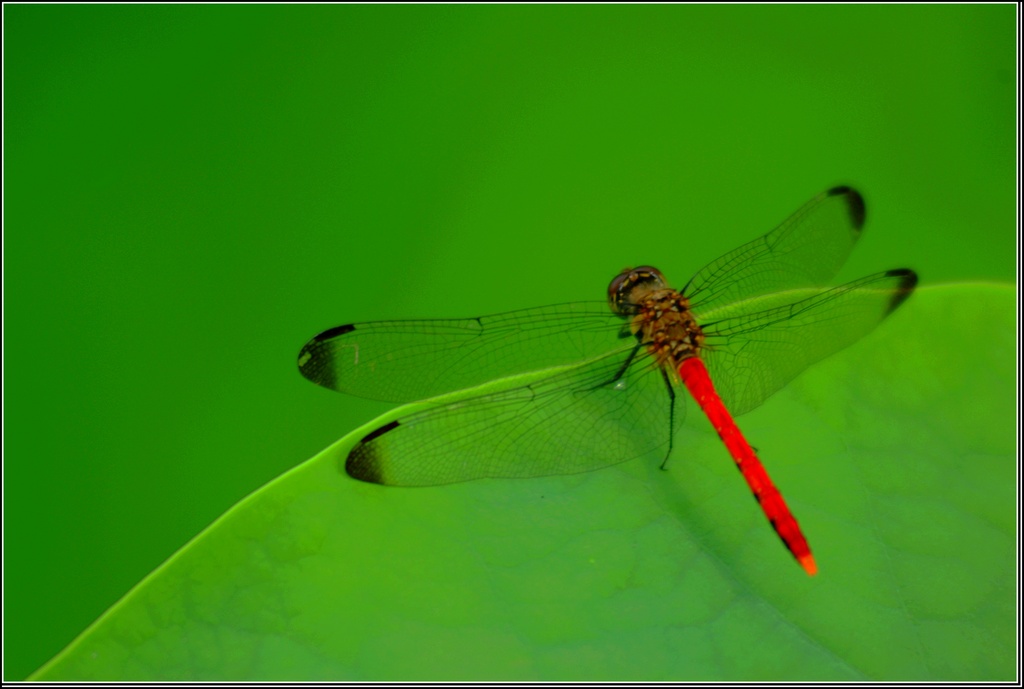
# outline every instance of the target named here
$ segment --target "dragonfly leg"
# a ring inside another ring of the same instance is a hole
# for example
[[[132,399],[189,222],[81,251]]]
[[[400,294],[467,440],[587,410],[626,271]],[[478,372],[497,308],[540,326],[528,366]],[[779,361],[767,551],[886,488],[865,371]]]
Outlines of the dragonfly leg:
[[[670,404],[669,409],[669,424],[668,435],[669,439],[668,448],[665,458],[660,466],[660,470],[665,470],[673,448],[674,434],[674,422],[676,397],[671,380],[666,369],[663,367],[660,369],[668,391]]]
[[[620,380],[631,365],[636,356],[643,346],[641,342],[636,345],[629,355],[613,376],[608,380],[583,390],[579,390],[576,392],[589,392],[602,387],[614,385]]]

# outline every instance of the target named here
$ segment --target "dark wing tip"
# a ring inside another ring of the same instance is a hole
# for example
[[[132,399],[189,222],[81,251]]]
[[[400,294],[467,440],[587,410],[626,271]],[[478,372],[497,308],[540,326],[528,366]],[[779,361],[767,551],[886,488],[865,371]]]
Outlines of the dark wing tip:
[[[364,437],[350,452],[345,463],[345,470],[348,475],[358,480],[372,483],[385,484],[382,468],[382,459],[379,446],[373,441],[382,435],[398,427],[400,422],[395,420],[373,431]]]
[[[314,336],[300,351],[297,361],[300,373],[309,380],[322,386],[334,389],[337,382],[333,368],[330,364],[330,358],[319,352],[321,345],[327,341],[355,330],[355,325],[347,324],[329,329]]]
[[[297,361],[298,368],[301,375],[312,382],[330,387],[333,382],[331,375],[325,368],[321,357],[317,357],[317,350],[320,343],[315,339],[307,343],[300,351]]]
[[[827,191],[827,196],[845,196],[848,208],[849,217],[855,229],[859,231],[863,227],[866,217],[866,209],[864,200],[860,193],[851,187],[847,186],[837,186]]]
[[[918,282],[918,276],[912,269],[895,269],[887,272],[887,276],[901,278],[895,290],[888,309],[886,313],[890,313],[900,306],[913,292]]]
[[[322,342],[355,330],[355,324],[346,324],[329,329],[320,333],[313,338],[312,342]]]

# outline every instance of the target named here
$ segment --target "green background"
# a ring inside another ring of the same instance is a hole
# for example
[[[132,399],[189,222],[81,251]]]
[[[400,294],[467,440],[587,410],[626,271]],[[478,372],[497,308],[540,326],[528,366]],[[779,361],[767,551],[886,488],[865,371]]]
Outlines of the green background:
[[[1015,279],[1015,6],[328,7],[8,6],[4,8],[4,331],[4,620],[4,679],[21,679],[50,658],[168,556],[244,496],[390,407],[319,390],[297,375],[294,357],[311,334],[340,323],[398,317],[466,316],[562,301],[602,298],[607,281],[624,265],[652,263],[679,286],[703,263],[767,230],[824,187],[847,182],[865,193],[868,229],[841,279],[893,267],[914,267],[925,285],[973,279]]]

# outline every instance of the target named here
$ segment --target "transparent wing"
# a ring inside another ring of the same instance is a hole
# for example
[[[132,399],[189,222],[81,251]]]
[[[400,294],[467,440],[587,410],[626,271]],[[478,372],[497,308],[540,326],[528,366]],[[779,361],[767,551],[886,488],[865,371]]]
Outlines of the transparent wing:
[[[624,321],[610,310],[606,302],[583,302],[535,308],[469,319],[390,321],[351,324],[333,328],[316,336],[302,348],[297,361],[301,374],[313,382],[331,389],[367,398],[396,402],[415,401],[471,387],[500,378],[586,360],[623,347]]]
[[[348,455],[345,471],[357,479],[394,486],[419,486],[443,484],[488,477],[522,478],[585,472],[654,453],[663,459],[671,436],[683,421],[682,395],[677,395],[674,415],[665,379],[649,354],[631,345],[627,350],[587,362],[531,384],[459,400],[417,412],[386,425],[367,435]]]
[[[913,271],[901,269],[866,277],[784,306],[710,323],[704,326],[705,348],[701,353],[715,386],[730,412],[735,416],[752,410],[809,366],[851,344],[869,332],[902,303],[914,290],[918,278]]]
[[[683,291],[699,321],[717,317],[713,312],[754,297],[807,287],[822,286],[832,279],[846,260],[860,235],[865,217],[865,205],[859,193],[848,187],[837,187],[816,196],[772,231],[727,253],[698,271]]]

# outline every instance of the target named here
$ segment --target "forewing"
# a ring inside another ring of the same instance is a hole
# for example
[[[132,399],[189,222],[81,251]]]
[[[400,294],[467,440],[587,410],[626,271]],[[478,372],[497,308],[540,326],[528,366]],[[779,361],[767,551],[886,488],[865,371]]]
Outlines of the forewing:
[[[809,366],[851,344],[869,332],[911,294],[917,282],[917,275],[911,270],[894,270],[860,279],[788,305],[707,324],[704,328],[706,339],[702,355],[715,386],[730,412],[735,416],[753,409]]]
[[[586,360],[621,347],[623,322],[604,302],[584,302],[529,309],[470,319],[389,321],[350,324],[333,328],[316,336],[301,349],[297,363],[303,376],[321,386],[354,395],[391,402],[415,401],[475,386],[491,380]]]
[[[720,257],[697,272],[682,292],[690,299],[692,309],[698,320],[719,318],[714,312],[754,297],[808,287],[825,285],[832,279],[846,260],[860,235],[865,217],[865,205],[859,193],[848,187],[836,187],[815,197],[772,231]]]
[[[393,486],[419,486],[443,484],[488,477],[519,478],[581,473],[650,454],[664,455],[674,428],[670,428],[670,398],[665,379],[646,351],[629,349],[605,356],[526,385],[447,403],[405,416],[368,434],[347,456],[346,471],[357,479]],[[676,428],[682,422],[681,394],[674,417]]]

